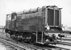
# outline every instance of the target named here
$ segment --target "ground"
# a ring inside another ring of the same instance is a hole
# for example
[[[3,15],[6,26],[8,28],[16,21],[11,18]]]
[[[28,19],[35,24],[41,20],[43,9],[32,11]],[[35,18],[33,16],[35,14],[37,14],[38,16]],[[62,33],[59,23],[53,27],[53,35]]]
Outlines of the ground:
[[[5,46],[1,43],[0,44],[0,50],[7,50]]]
[[[16,50],[11,47],[6,45],[0,41],[0,50]],[[1,29],[0,30],[0,37],[2,37],[6,38],[6,36],[5,32]]]

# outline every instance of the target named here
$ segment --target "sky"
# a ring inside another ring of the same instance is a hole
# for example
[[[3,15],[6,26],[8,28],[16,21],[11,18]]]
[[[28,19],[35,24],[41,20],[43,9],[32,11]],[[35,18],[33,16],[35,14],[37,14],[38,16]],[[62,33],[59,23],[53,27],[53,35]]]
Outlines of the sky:
[[[5,26],[6,22],[6,14],[9,14],[13,12],[20,12],[26,10],[33,9],[39,7],[51,5],[55,5],[61,8],[62,8],[61,13],[61,21],[64,26],[71,26],[71,0],[0,0],[0,26]]]

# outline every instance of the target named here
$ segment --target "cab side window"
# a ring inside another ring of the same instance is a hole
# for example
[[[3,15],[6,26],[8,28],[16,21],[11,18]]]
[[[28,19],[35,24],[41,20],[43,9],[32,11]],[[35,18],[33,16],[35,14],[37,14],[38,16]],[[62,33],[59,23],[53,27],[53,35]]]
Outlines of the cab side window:
[[[10,20],[11,20],[11,14],[7,14],[7,18],[5,19]]]
[[[11,16],[12,21],[16,20],[17,14],[16,13],[12,13]]]

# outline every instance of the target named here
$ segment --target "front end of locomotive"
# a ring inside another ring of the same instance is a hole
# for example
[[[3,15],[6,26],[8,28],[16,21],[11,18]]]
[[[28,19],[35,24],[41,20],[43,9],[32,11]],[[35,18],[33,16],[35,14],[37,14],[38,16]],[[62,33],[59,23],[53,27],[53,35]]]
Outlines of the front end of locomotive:
[[[59,8],[56,6],[47,6],[46,10],[47,8],[47,16],[46,14],[47,18],[45,21],[47,26],[46,25],[47,31],[44,33],[47,38],[46,39],[46,43],[54,44],[58,43],[58,38],[61,38],[57,35],[61,34],[62,30],[61,25],[61,8]],[[49,28],[49,29],[48,30],[48,28]]]
[[[62,31],[61,20],[61,8],[59,8],[56,6],[48,6],[46,7],[45,20],[45,24],[46,26],[45,27],[46,29],[43,34],[43,42],[46,44],[57,44],[58,43],[60,38],[62,38],[58,35],[61,35]]]

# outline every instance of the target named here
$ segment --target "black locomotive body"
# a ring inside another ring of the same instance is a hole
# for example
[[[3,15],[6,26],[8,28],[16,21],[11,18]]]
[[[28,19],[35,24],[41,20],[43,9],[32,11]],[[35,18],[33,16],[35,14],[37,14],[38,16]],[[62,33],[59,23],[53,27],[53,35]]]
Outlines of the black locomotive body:
[[[16,13],[8,14],[7,16],[6,23],[5,32],[9,34],[10,36],[11,37],[17,40],[19,40],[27,42],[37,43],[42,44],[46,44],[47,43],[48,44],[57,43],[58,34],[62,33],[61,22],[61,8],[59,8],[56,6],[44,6],[46,7],[38,8],[35,10],[31,10],[24,12],[26,11]]]

